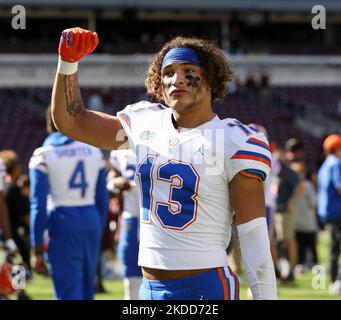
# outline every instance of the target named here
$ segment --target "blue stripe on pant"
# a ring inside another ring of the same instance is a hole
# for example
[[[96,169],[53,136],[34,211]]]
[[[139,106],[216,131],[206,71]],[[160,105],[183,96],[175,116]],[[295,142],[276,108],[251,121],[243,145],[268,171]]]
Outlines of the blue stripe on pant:
[[[102,232],[98,229],[92,230],[65,230],[52,234],[49,244],[49,260],[51,264],[55,293],[56,298],[62,300],[89,300],[93,299],[95,291],[95,278],[98,262],[100,250],[100,242]]]

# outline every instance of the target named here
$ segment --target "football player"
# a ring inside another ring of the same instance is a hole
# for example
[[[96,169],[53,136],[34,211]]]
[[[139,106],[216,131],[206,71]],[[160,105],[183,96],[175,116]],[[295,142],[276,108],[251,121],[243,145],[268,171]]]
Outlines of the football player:
[[[30,204],[30,229],[32,246],[36,256],[35,269],[38,273],[46,274],[47,270],[44,258],[43,238],[44,232],[48,228],[49,241],[48,246],[48,256],[51,267],[56,300],[93,300],[95,289],[95,278],[99,255],[101,238],[108,211],[108,194],[106,190],[106,173],[102,153],[99,149],[71,139],[56,130],[52,122],[48,108],[47,117],[47,123],[49,135],[45,140],[43,146],[34,151],[29,163],[29,171],[31,187]]]
[[[114,188],[122,191],[123,203],[123,212],[120,219],[120,231],[118,247],[118,255],[122,264],[122,273],[124,280],[124,296],[125,300],[137,300],[142,278],[142,274],[141,269],[138,265],[139,233],[139,193],[135,181],[134,181],[136,169],[136,158],[134,153],[130,150],[116,150],[111,152],[110,157],[110,163],[114,170],[115,169],[120,175],[112,179],[111,178],[109,189]]]
[[[142,266],[143,282],[140,291],[140,299],[239,299],[239,285],[237,277],[226,264],[226,248],[230,237],[232,217],[235,213],[242,256],[250,286],[255,299],[276,299],[276,280],[271,256],[266,222],[263,183],[271,168],[271,155],[266,137],[260,133],[234,119],[220,119],[212,110],[212,103],[224,97],[233,73],[231,67],[222,51],[211,42],[199,39],[178,37],[165,44],[150,63],[146,80],[147,91],[161,103],[143,101],[126,106],[116,117],[88,110],[84,107],[78,82],[78,63],[80,59],[94,50],[98,43],[97,33],[79,28],[70,28],[62,33],[59,49],[59,62],[52,94],[52,115],[58,129],[72,138],[110,150],[120,148],[124,142],[137,156],[136,180],[141,192],[139,265]],[[127,137],[123,142],[124,132]]]
[[[341,242],[341,158],[341,134],[331,134],[326,137],[323,142],[323,149],[326,157],[318,172],[318,214],[322,222],[330,225],[331,239],[330,251],[329,272],[331,282],[330,289],[330,293],[334,295],[341,295],[341,266],[339,262]]]

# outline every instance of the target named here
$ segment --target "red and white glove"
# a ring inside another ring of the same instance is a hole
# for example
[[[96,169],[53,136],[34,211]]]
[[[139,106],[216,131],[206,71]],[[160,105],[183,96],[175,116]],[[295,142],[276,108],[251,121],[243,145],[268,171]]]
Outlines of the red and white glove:
[[[96,32],[93,32],[77,27],[64,30],[61,35],[58,51],[59,55],[59,60],[57,72],[63,74],[67,75],[72,74],[76,72],[78,67],[78,63],[84,56],[89,54],[95,50],[99,42],[98,36]]]

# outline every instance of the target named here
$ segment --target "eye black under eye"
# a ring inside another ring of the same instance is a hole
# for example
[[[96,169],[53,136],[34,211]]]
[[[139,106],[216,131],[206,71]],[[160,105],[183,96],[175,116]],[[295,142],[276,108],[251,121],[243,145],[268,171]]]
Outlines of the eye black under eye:
[[[171,71],[168,71],[164,73],[163,76],[167,76],[168,77],[173,75],[175,73]]]

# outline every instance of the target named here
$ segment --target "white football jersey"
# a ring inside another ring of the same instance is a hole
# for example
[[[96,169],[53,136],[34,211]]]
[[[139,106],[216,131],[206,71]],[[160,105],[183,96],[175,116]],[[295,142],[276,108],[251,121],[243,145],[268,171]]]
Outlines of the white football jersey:
[[[2,159],[0,159],[0,192],[2,192],[4,190],[5,184],[6,169],[5,164],[4,164]]]
[[[131,188],[128,190],[123,192],[123,215],[128,218],[129,217],[139,217],[140,207],[139,201],[140,195],[139,197],[138,189],[135,182],[136,162],[136,156],[134,152],[130,150],[115,150],[110,152],[110,162],[113,167],[121,173],[122,177],[126,178],[130,183]]]
[[[104,168],[104,162],[102,153],[99,149],[77,141],[73,141],[72,143],[59,145],[50,145],[41,147],[35,150],[29,162],[29,168],[38,170],[48,175],[50,199],[49,208],[52,209],[56,207],[65,206],[69,207],[74,206],[95,205],[95,189],[100,169]]]
[[[178,132],[172,122],[172,109],[159,104],[143,101],[129,106],[117,114],[128,137],[130,147],[137,155],[136,181],[140,189],[141,196],[139,265],[158,269],[177,270],[211,268],[227,265],[226,249],[230,241],[233,213],[230,206],[228,185],[237,173],[244,170],[250,170],[249,174],[261,174],[264,181],[271,167],[271,155],[266,137],[255,129],[244,125],[235,119],[220,120],[217,116],[210,121],[192,129]]]

